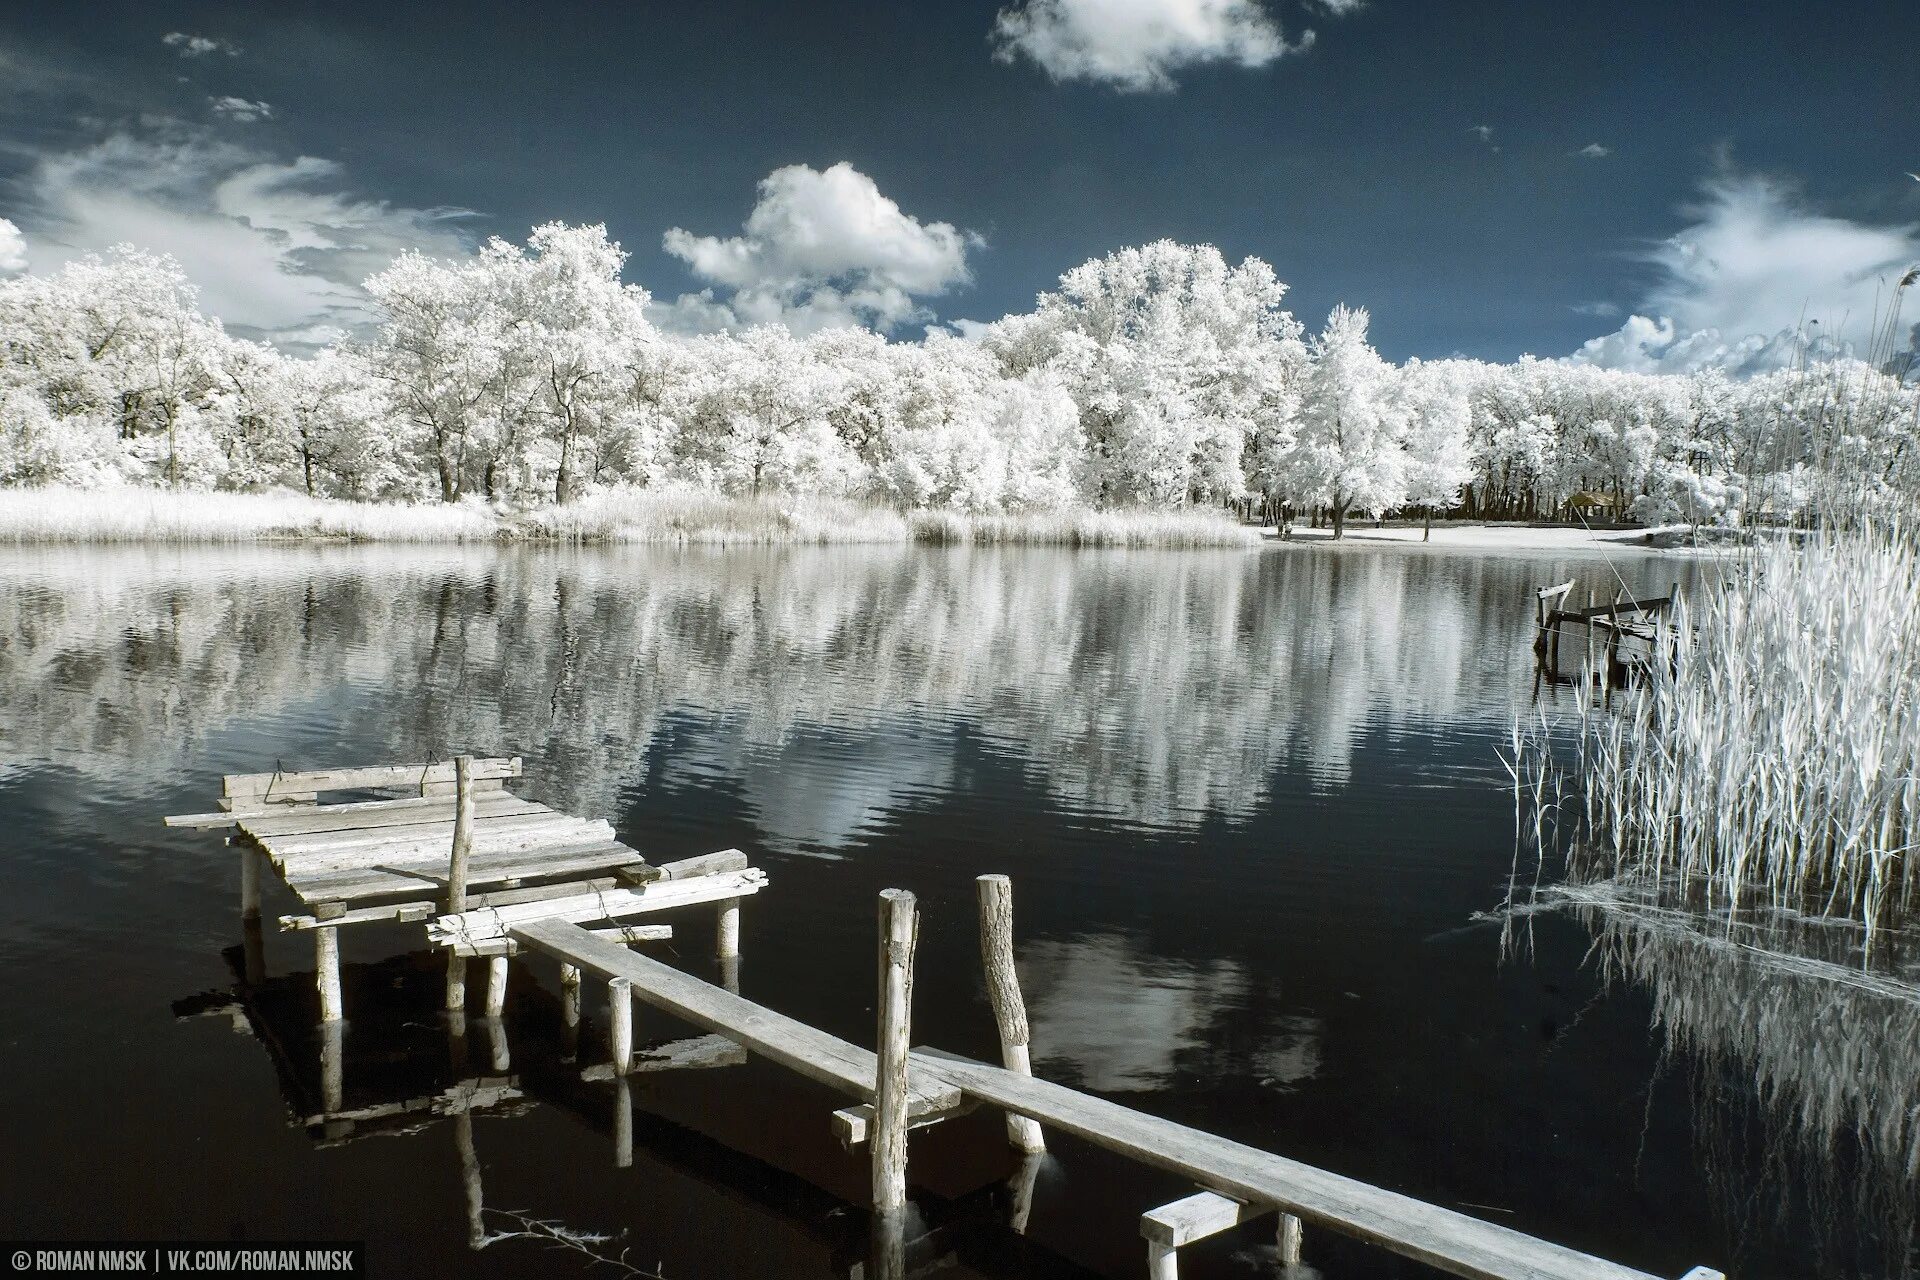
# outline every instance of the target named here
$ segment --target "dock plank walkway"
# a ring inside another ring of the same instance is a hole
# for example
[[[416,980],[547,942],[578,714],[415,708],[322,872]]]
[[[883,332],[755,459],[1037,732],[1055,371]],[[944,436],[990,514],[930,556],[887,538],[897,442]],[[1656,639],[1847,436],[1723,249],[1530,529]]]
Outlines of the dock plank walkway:
[[[574,966],[611,978],[627,978],[636,998],[737,1043],[804,1076],[867,1102],[872,1099],[878,1062],[874,1053],[599,937],[575,924],[550,918],[509,925],[508,932],[522,944],[532,946]],[[961,1104],[960,1090],[933,1071],[914,1072],[909,1085],[911,1115],[952,1110]]]
[[[953,1083],[968,1097],[1011,1111],[1239,1199],[1274,1206],[1299,1217],[1472,1280],[1657,1280],[1653,1276],[1482,1220],[1097,1098],[1067,1087],[928,1047],[912,1052],[912,1065]]]

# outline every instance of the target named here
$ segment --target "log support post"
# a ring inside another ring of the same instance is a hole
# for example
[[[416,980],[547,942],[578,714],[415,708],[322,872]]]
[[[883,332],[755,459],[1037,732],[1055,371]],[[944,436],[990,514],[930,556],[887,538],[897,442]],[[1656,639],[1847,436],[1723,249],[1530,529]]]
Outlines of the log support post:
[[[1139,1229],[1147,1244],[1148,1269],[1151,1280],[1178,1280],[1178,1248],[1215,1235],[1274,1211],[1272,1207],[1246,1203],[1206,1189],[1142,1215]],[[1278,1239],[1279,1261],[1284,1268],[1299,1266],[1301,1224],[1297,1217],[1283,1212],[1279,1214]]]
[[[261,911],[261,867],[262,855],[249,845],[242,844],[240,849],[241,867],[241,906],[243,923],[259,920]]]
[[[344,1046],[345,1024],[341,1020],[323,1022],[321,1030],[321,1091],[323,1112],[329,1115],[343,1111],[344,1086]]]
[[[339,931],[337,927],[319,927],[315,931],[316,978],[319,996],[320,1016],[323,1023],[339,1021],[343,1016],[340,972]]]
[[[485,1006],[485,1015],[490,1018],[499,1018],[503,1013],[506,994],[509,965],[508,956],[502,955],[489,958],[488,967],[488,982]]]
[[[717,905],[716,928],[716,956],[721,962],[739,957],[741,900],[737,898],[721,900]]]
[[[1031,1076],[1030,1030],[1013,958],[1011,881],[1006,875],[986,875],[977,878],[980,924],[980,946],[989,997],[1001,1040],[1003,1065],[1010,1071]],[[1031,1154],[1045,1151],[1045,1141],[1039,1124],[1027,1116],[1007,1115],[1008,1140],[1018,1151]]]
[[[456,793],[455,822],[450,855],[447,901],[447,914],[456,914],[466,909],[468,867],[472,849],[473,797],[472,756],[460,755],[454,760]],[[449,948],[446,994],[446,1009],[451,1012],[461,1012],[465,1009],[466,959],[454,948]]]
[[[888,888],[879,897],[878,997],[874,1129],[870,1143],[873,1206],[882,1219],[903,1214],[906,1202],[907,1137],[909,1103],[908,1072],[914,952],[917,940],[917,902],[912,892]]]
[[[613,1070],[617,1076],[624,1076],[630,1071],[633,1048],[633,1000],[630,980],[623,978],[612,978],[609,983],[610,1048]]]

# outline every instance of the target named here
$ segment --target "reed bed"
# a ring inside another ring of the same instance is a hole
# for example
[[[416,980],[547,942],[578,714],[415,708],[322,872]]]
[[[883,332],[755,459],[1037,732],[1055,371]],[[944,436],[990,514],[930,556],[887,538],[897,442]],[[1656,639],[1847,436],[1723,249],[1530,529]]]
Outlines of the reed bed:
[[[1765,904],[1781,911],[1849,918],[1862,925],[1868,952],[1878,931],[1912,911],[1920,884],[1912,856],[1920,810],[1920,552],[1908,525],[1896,524],[1812,535],[1798,544],[1753,547],[1698,599],[1679,609],[1644,683],[1618,698],[1612,715],[1582,709],[1569,799],[1583,821],[1574,838],[1572,864],[1575,876],[1653,887],[1723,909]],[[1535,735],[1530,748],[1545,753],[1545,734]]]
[[[1920,1212],[1911,1188],[1920,1176],[1920,997],[1912,936],[1888,936],[1882,973],[1863,973],[1853,961],[1860,949],[1859,927],[1767,913],[1705,917],[1645,900],[1611,885],[1545,889],[1544,902],[1569,908],[1592,932],[1599,969],[1609,982],[1633,984],[1647,993],[1670,1060],[1685,1068],[1704,1178],[1725,1197],[1727,1221],[1743,1226],[1789,1198],[1807,1203],[1825,1275],[1912,1276],[1920,1255],[1913,1252]],[[1848,1228],[1861,1221],[1878,1224],[1873,1234]]]
[[[448,543],[493,540],[499,523],[490,509],[471,505],[363,503],[285,493],[265,494],[182,492],[136,488],[89,489],[47,488],[0,489],[0,542],[173,543],[232,543],[281,540],[329,540]]]
[[[584,544],[751,545],[857,544],[1028,545],[1097,548],[1243,548],[1258,545],[1259,534],[1222,511],[1069,510],[1008,515],[987,515],[941,510],[908,511],[831,497],[776,494],[738,498],[683,486],[605,491],[568,505],[516,510],[477,503],[362,503],[284,493],[257,494],[185,492],[137,488],[94,490],[59,488],[0,489],[0,543],[230,543],[284,540],[332,540],[405,543],[556,542]]]

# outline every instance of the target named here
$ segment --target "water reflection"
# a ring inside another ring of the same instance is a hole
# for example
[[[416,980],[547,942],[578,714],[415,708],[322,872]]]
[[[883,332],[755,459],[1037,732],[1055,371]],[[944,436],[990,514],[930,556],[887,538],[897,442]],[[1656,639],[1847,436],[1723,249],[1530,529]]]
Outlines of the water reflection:
[[[1826,1275],[1920,1275],[1920,1211],[1913,1189],[1920,1171],[1920,969],[1868,974],[1845,958],[1858,944],[1839,926],[1806,921],[1702,922],[1678,912],[1624,903],[1581,908],[1609,977],[1636,984],[1652,996],[1656,1024],[1665,1032],[1668,1059],[1684,1072],[1692,1098],[1696,1142],[1737,1249],[1800,1222]]]
[[[1320,1022],[1311,1016],[1283,1016],[1248,1039],[1227,1025],[1248,1010],[1251,982],[1240,964],[1222,958],[1203,966],[1149,956],[1132,939],[1112,934],[1030,942],[1021,950],[1020,969],[1043,1075],[1076,1080],[1082,1087],[1104,1093],[1155,1090],[1169,1085],[1179,1071],[1208,1078],[1254,1078],[1266,1087],[1288,1089],[1315,1076],[1320,1064]]]
[[[956,725],[1027,765],[1068,806],[1158,827],[1253,813],[1279,766],[1302,767],[1331,788],[1348,780],[1355,746],[1370,725],[1504,719],[1526,628],[1514,588],[1530,578],[1526,565],[1388,554],[1130,555],[885,548],[754,552],[482,553],[441,550],[40,551],[11,554],[0,572],[0,685],[10,693],[0,732],[9,754],[85,770],[178,769],[228,726],[247,725],[251,751],[317,764],[327,751],[300,734],[323,711],[344,737],[387,742],[397,757],[436,753],[457,742],[526,752],[552,800],[586,812],[606,812],[666,728],[685,729],[654,782],[726,778],[791,848],[827,853],[843,847],[890,797],[950,785]]]

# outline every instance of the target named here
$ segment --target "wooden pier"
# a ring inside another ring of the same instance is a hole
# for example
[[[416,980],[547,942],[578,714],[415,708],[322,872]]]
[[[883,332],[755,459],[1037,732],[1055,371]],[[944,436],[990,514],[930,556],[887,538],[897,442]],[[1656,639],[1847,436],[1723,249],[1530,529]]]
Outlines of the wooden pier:
[[[1578,584],[1571,581],[1532,591],[1535,632],[1533,643],[1538,678],[1549,685],[1570,685],[1583,682],[1616,686],[1646,669],[1660,650],[1661,632],[1680,602],[1677,581],[1666,596],[1635,598],[1621,585],[1610,603],[1601,602],[1589,586],[1584,607],[1566,604]],[[1563,632],[1570,627],[1582,629],[1584,646],[1579,675],[1562,672],[1561,651]]]
[[[475,1242],[484,1242],[469,1118],[475,1109],[513,1104],[521,1096],[500,1022],[510,957],[558,962],[564,1025],[578,1029],[583,975],[604,981],[608,999],[608,1061],[578,1069],[582,1083],[611,1081],[628,1102],[615,1139],[631,1145],[632,1111],[625,1078],[638,1071],[720,1068],[755,1054],[843,1095],[849,1103],[826,1118],[843,1146],[867,1148],[874,1214],[872,1275],[903,1278],[908,1216],[908,1132],[986,1106],[1006,1114],[1008,1142],[1030,1171],[1052,1129],[1192,1181],[1194,1193],[1139,1217],[1150,1280],[1175,1280],[1181,1246],[1257,1219],[1269,1219],[1282,1265],[1297,1264],[1315,1232],[1342,1234],[1470,1280],[1655,1280],[1654,1276],[1492,1223],[1133,1109],[1031,1075],[1028,1027],[1013,960],[1011,885],[1000,875],[979,878],[981,952],[1003,1056],[997,1067],[928,1047],[909,1049],[919,905],[908,891],[886,890],[879,899],[874,1049],[866,1049],[745,998],[738,991],[738,905],[766,882],[737,850],[655,867],[599,823],[574,818],[505,792],[505,781],[522,776],[520,759],[467,760],[458,762],[229,777],[221,812],[167,819],[174,825],[230,827],[242,851],[243,917],[257,946],[260,861],[278,871],[309,913],[281,917],[281,928],[314,932],[321,1021],[321,1106],[307,1120],[323,1126],[452,1116],[465,1125]],[[488,960],[489,1072],[419,1096],[354,1108],[344,1107],[338,928],[374,921],[424,921],[426,939],[448,956],[449,1031],[462,1035],[464,968],[474,957]],[[632,949],[671,933],[671,926],[632,924],[632,917],[699,905],[714,906],[719,983],[704,980]],[[657,1009],[707,1034],[635,1049],[634,1005]],[[320,792],[400,786],[416,795],[320,806]],[[248,984],[261,977],[251,950],[240,966]],[[1683,1280],[1724,1280],[1698,1267]]]

